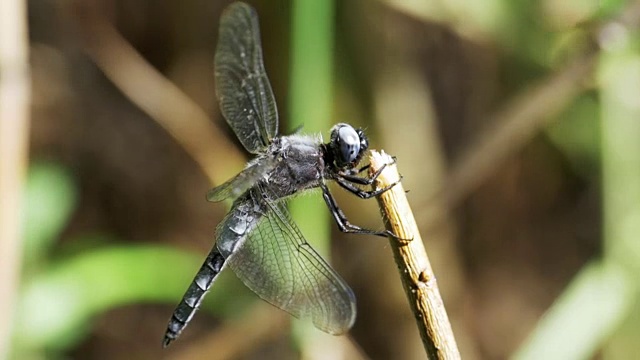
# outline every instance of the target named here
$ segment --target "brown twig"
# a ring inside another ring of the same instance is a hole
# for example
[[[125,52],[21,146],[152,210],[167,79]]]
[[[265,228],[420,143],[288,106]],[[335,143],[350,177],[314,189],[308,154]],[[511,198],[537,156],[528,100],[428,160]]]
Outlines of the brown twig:
[[[226,326],[221,326],[204,337],[173,353],[167,358],[171,360],[194,359],[206,358],[211,359],[229,359],[246,357],[253,351],[269,341],[283,338],[286,332],[290,331],[290,317],[287,313],[277,310],[265,302],[257,302],[241,318],[224,322]],[[350,337],[346,336],[337,337],[324,334],[328,338],[333,350],[337,348],[344,352],[343,358],[354,359],[367,359],[362,351]],[[326,355],[328,349],[323,349]]]
[[[26,2],[21,0],[2,0],[0,4],[0,258],[0,342],[0,358],[7,358],[14,306],[14,299],[20,276],[22,253],[21,230],[21,198],[27,162],[30,94],[30,72],[28,58],[28,47]]]
[[[460,357],[456,342],[439,292],[438,285],[402,185],[400,183],[378,197],[379,203],[384,216],[387,220],[388,229],[402,239],[412,239],[410,240],[390,239],[391,247],[399,269],[404,289],[416,318],[422,340],[429,359],[459,359]],[[388,166],[376,180],[376,188],[382,188],[400,180],[396,165]],[[383,152],[372,151],[370,157],[371,173],[374,173],[384,165],[392,162],[392,158]]]
[[[489,122],[491,126],[465,154],[453,170],[443,190],[444,203],[450,206],[455,206],[478,186],[500,166],[504,161],[532,139],[540,130],[547,126],[551,119],[563,109],[582,91],[584,81],[593,70],[597,57],[591,53],[577,60],[570,66],[549,78],[540,84],[526,91],[507,106]]]
[[[156,70],[118,33],[116,29],[87,4],[81,6],[83,11],[81,24],[86,38],[84,50],[110,81],[136,105],[167,131],[189,154],[197,163],[213,184],[220,184],[235,175],[239,169],[224,165],[245,163],[245,157],[238,149],[211,120],[201,108],[174,84]]]
[[[425,214],[421,220],[430,225],[440,222],[437,217],[447,213],[457,206],[490,176],[501,165],[518,151],[551,122],[558,113],[563,109],[579,94],[584,90],[585,79],[589,79],[593,73],[600,51],[599,44],[594,44],[577,57],[567,66],[525,90],[505,106],[488,121],[491,125],[468,148],[457,162],[437,195],[439,199],[428,198],[416,207],[420,210],[427,209],[431,203],[443,204],[444,210],[437,214],[426,211],[418,211]],[[615,18],[594,29],[591,33],[591,38],[601,42],[609,25],[616,24],[631,28],[637,28],[640,24],[640,0],[631,3]]]
[[[240,320],[227,322],[226,326],[222,326],[180,351],[176,351],[168,358],[173,360],[206,358],[211,359],[226,359],[243,357],[250,351],[271,339],[279,337],[287,330],[289,319],[285,313],[274,313],[273,308],[265,303],[257,303]]]

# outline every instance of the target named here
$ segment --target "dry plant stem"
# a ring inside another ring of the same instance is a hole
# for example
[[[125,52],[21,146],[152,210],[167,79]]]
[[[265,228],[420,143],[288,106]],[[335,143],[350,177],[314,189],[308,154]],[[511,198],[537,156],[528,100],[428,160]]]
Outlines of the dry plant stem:
[[[583,90],[583,82],[593,71],[596,61],[596,56],[593,52],[577,60],[570,66],[521,94],[517,99],[510,103],[490,121],[491,126],[465,153],[453,170],[441,191],[446,209],[452,209],[471,193],[502,164],[526,144],[553,119],[554,115],[558,113]]]
[[[228,320],[224,324],[195,342],[191,342],[188,346],[172,348],[172,352],[168,358],[170,360],[207,359],[226,359],[245,358],[258,348],[269,342],[284,338],[291,331],[290,315],[273,307],[265,302],[257,302],[247,313],[237,320]],[[347,349],[347,358],[356,360],[367,359],[361,349],[357,348],[357,344],[348,336],[341,336],[337,337],[331,336],[332,345],[339,344]]]
[[[409,300],[411,308],[415,315],[420,334],[429,359],[459,359],[460,356],[450,323],[441,298],[436,280],[403,187],[401,183],[377,197],[384,216],[387,220],[387,228],[401,238],[410,240],[401,240],[390,237],[390,242],[406,294]],[[399,180],[399,176],[396,165],[387,167],[378,178],[375,184],[376,188],[382,188]],[[383,152],[371,151],[370,160],[371,166],[370,170],[373,174],[384,165],[392,162],[392,158]]]
[[[233,143],[224,136],[221,130],[217,128],[205,112],[175,85],[154,68],[117,32],[115,28],[99,15],[87,9],[81,22],[86,38],[84,50],[110,81],[134,103],[174,137],[177,141],[197,163],[213,184],[220,184],[235,175],[238,171],[228,164],[245,164],[245,158]]]
[[[253,306],[247,314],[237,321],[230,321],[219,327],[208,335],[186,347],[181,351],[175,351],[169,356],[169,360],[206,359],[229,359],[246,357],[248,352],[259,347],[271,339],[282,337],[287,330],[289,322],[288,314],[278,312],[275,316],[271,305],[261,302]]]
[[[1,0],[0,5],[0,320],[0,360],[8,357],[12,321],[16,291],[19,282],[22,254],[21,227],[21,198],[27,162],[30,91],[30,72],[28,60],[28,45],[26,0]]]
[[[445,205],[444,212],[449,211],[454,208],[487,179],[501,164],[518,151],[554,119],[553,118],[584,90],[584,81],[592,76],[601,49],[596,46],[588,49],[578,56],[566,67],[526,90],[510,102],[489,121],[491,125],[469,148],[455,165],[444,186],[439,192],[440,200],[430,199],[417,207],[421,209],[427,208],[430,203],[440,203]],[[612,24],[618,24],[630,28],[637,28],[640,24],[640,0],[628,4],[618,17],[595,29],[591,34],[594,39],[601,38],[605,29]],[[440,219],[424,219],[429,225]]]

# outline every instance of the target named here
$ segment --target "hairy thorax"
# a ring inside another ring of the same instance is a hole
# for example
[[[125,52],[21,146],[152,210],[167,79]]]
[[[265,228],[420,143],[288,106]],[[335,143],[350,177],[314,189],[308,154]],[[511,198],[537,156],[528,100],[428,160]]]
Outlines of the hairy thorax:
[[[321,146],[321,140],[309,136],[295,135],[291,135],[280,138],[271,145],[267,156],[275,156],[277,162],[273,170],[266,174],[261,182],[273,192],[277,197],[282,198],[293,195],[301,191],[319,186],[323,176],[324,166],[325,166]]]

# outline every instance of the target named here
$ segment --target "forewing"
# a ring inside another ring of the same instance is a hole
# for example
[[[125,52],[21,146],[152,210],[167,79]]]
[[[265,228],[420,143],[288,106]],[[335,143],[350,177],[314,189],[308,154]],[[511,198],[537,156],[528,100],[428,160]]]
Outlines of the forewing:
[[[252,153],[258,153],[266,148],[277,133],[278,127],[277,108],[271,87],[264,68],[257,14],[253,8],[243,3],[234,3],[227,8],[221,18],[221,22],[218,43],[215,58],[215,69],[216,91],[221,111],[223,115],[245,148]]]
[[[316,327],[328,333],[336,335],[344,333],[354,324],[356,314],[355,297],[352,291],[344,281],[305,240],[283,204],[266,202],[267,211],[243,245],[237,248],[228,259],[228,265],[243,282],[248,287],[266,301],[300,318],[311,318]]]
[[[266,174],[273,169],[276,163],[275,159],[271,157],[262,157],[256,162],[250,165],[232,179],[212,189],[207,192],[207,200],[211,202],[217,202],[222,201],[228,198],[235,199],[253,186]]]

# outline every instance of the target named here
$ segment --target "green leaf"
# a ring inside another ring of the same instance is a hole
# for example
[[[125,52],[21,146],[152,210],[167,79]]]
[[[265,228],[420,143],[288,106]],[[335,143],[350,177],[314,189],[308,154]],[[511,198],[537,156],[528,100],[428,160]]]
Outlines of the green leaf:
[[[19,350],[48,349],[63,349],[74,344],[86,335],[92,318],[110,309],[128,304],[147,302],[177,304],[205,257],[196,256],[167,247],[153,246],[114,246],[86,252],[57,262],[44,272],[31,280],[23,289],[16,321],[15,342]],[[213,291],[204,307],[219,315],[241,313],[255,297],[235,289],[228,291]],[[227,275],[216,281],[215,288],[228,287],[233,279]],[[159,343],[164,329],[158,329]],[[167,321],[172,316],[168,310]]]
[[[24,263],[25,269],[29,270],[33,264],[43,259],[68,222],[77,202],[77,191],[71,175],[67,170],[58,164],[41,162],[33,164],[29,170],[25,198],[25,213],[23,218],[24,234]]]

